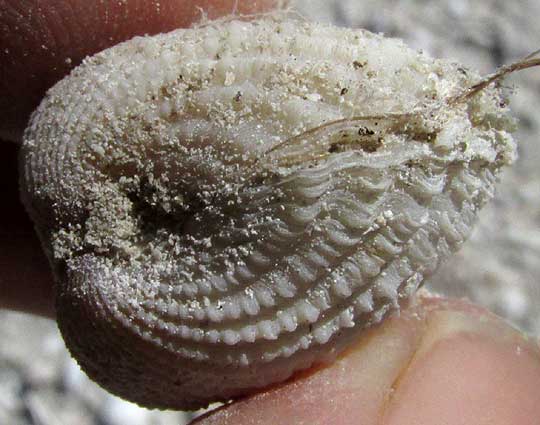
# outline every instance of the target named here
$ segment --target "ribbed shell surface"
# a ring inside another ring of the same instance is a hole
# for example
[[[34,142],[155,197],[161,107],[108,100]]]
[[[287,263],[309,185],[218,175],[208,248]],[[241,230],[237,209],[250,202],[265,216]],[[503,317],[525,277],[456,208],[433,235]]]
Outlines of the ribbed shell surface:
[[[55,271],[59,327],[72,354],[91,377],[113,393],[147,406],[195,409],[217,400],[224,400],[290,377],[293,372],[331,359],[369,326],[377,323],[413,294],[424,279],[468,237],[479,208],[491,197],[498,169],[513,159],[515,146],[507,131],[510,125],[498,91],[490,88],[464,103],[446,101],[478,80],[471,72],[410,50],[399,41],[360,31],[270,17],[246,22],[228,20],[152,37],[136,38],[90,58],[50,90],[26,130],[22,156],[22,194]]]

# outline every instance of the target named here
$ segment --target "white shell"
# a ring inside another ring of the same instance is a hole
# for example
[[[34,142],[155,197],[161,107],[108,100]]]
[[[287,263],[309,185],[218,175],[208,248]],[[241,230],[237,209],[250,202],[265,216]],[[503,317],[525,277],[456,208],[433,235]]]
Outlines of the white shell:
[[[92,57],[49,91],[26,130],[22,159],[22,194],[56,274],[58,322],[67,345],[84,370],[96,381],[118,395],[147,406],[194,409],[288,378],[293,372],[330,359],[367,327],[379,321],[415,291],[424,279],[468,237],[479,208],[492,196],[497,171],[514,158],[515,145],[507,130],[511,126],[496,89],[489,89],[464,102],[447,102],[479,79],[456,65],[432,59],[406,48],[401,42],[361,31],[269,17],[249,22],[225,20],[197,28],[128,41]]]

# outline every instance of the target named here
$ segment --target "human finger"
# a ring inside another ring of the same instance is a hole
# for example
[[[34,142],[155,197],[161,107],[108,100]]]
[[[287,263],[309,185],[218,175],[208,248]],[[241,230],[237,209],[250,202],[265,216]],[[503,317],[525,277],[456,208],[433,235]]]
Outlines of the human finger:
[[[420,297],[418,302],[376,328],[368,331],[356,345],[343,354],[331,365],[298,375],[291,381],[224,407],[194,422],[193,425],[224,425],[229,424],[248,425],[282,424],[389,425],[448,424],[457,425],[505,425],[509,424],[534,425],[540,416],[540,352],[538,344],[529,340],[502,320],[484,310],[462,301]]]

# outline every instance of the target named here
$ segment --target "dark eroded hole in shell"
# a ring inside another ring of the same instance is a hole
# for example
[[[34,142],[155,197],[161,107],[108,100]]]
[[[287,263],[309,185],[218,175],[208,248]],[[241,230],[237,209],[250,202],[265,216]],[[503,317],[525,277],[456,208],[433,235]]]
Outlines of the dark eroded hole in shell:
[[[179,234],[185,233],[185,224],[206,209],[207,205],[201,198],[188,193],[178,193],[174,195],[167,193],[160,193],[156,187],[152,185],[147,177],[142,177],[139,186],[136,190],[128,192],[126,195],[133,205],[133,215],[139,219],[140,226],[140,230],[143,235],[154,235],[162,229]]]

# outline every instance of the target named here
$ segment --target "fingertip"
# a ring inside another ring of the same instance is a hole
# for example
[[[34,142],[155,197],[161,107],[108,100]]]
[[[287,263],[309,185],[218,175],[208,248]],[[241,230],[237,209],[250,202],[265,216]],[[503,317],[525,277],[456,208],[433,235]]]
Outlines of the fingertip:
[[[458,425],[504,425],[508,424],[535,425],[540,417],[540,353],[537,345],[502,320],[486,312],[462,302],[454,302],[450,309],[448,304],[431,310],[427,318],[427,325],[415,354],[404,370],[384,408],[382,424],[387,425],[410,425],[422,423],[434,423]]]
[[[0,170],[0,179],[3,183],[2,196],[3,202],[0,217],[0,307],[15,310],[23,311],[48,317],[54,317],[53,280],[49,265],[32,225],[19,199],[17,176],[17,166],[18,146],[13,143],[0,143],[0,156],[4,162]]]
[[[317,424],[409,425],[424,423],[467,425],[494,425],[514,423],[533,425],[535,418],[540,417],[540,354],[537,346],[503,321],[487,312],[462,301],[420,297],[417,303],[375,329],[367,331],[356,346],[352,347],[332,365],[313,372],[301,374],[298,378],[280,386],[231,404],[194,422],[198,425],[310,423]]]
[[[402,315],[390,319],[380,326],[366,331],[357,344],[338,357],[334,363],[317,369],[300,373],[289,382],[236,402],[209,414],[191,425],[255,424],[259,425],[305,423],[316,425],[334,424],[339,425],[351,424],[380,425],[378,421],[380,409],[388,396],[388,392],[400,372],[402,365],[407,363],[414,353],[419,337],[418,328],[421,324],[416,316]]]

